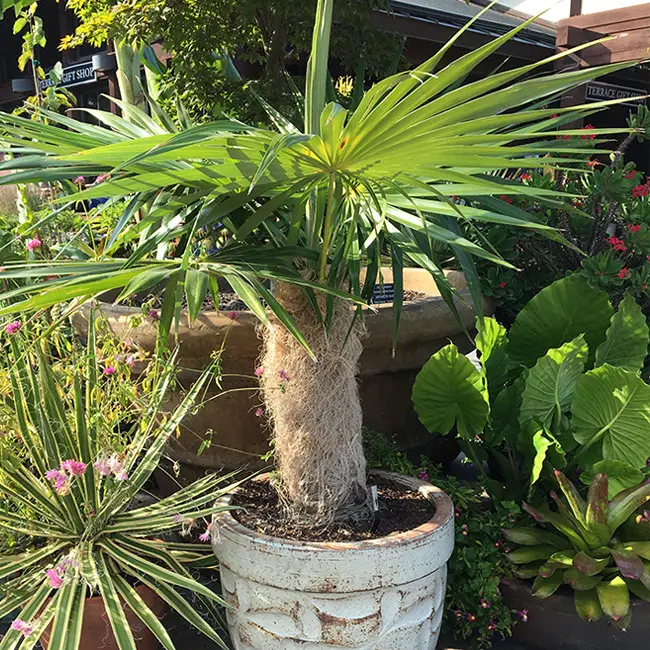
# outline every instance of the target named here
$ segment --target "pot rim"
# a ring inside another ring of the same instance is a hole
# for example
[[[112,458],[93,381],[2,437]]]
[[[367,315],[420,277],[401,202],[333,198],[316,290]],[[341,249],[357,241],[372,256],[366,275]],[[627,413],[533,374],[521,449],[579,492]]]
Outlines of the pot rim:
[[[349,542],[325,542],[297,540],[270,535],[253,530],[236,520],[231,511],[226,510],[213,514],[213,522],[218,532],[225,530],[253,539],[258,543],[266,545],[303,548],[311,550],[329,551],[346,550],[373,551],[386,546],[396,547],[421,542],[446,526],[454,517],[454,508],[450,497],[438,487],[420,479],[396,473],[373,469],[369,474],[386,478],[409,487],[423,495],[434,505],[435,513],[431,519],[415,528],[405,531],[373,539]],[[237,489],[217,499],[216,506],[230,506]],[[270,474],[264,473],[250,480],[269,480]]]

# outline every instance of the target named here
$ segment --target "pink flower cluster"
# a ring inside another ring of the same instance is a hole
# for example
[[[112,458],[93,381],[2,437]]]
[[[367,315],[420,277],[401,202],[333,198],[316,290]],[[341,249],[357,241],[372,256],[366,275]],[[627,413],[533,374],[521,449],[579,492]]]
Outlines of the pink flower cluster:
[[[22,633],[24,637],[28,637],[32,634],[33,630],[33,626],[26,622],[21,619],[15,619],[11,624],[11,629]]]
[[[8,323],[5,327],[5,329],[6,333],[12,335],[16,333],[21,329],[22,325],[23,324],[19,321],[14,321],[10,323]]]
[[[46,575],[48,579],[50,586],[55,589],[59,589],[63,584],[66,571],[66,566],[59,564],[55,568],[46,570]]]
[[[128,479],[128,474],[124,468],[124,459],[120,455],[113,453],[113,454],[100,458],[94,463],[94,467],[101,476],[107,477],[112,474],[117,481],[124,481]]]
[[[62,462],[59,469],[54,469],[47,471],[45,475],[46,479],[52,482],[57,493],[63,496],[69,494],[70,488],[70,482],[73,477],[83,476],[88,466],[83,462],[71,459]]]
[[[32,252],[38,248],[40,248],[42,244],[39,238],[38,237],[34,237],[33,239],[27,241],[26,245],[27,251]]]

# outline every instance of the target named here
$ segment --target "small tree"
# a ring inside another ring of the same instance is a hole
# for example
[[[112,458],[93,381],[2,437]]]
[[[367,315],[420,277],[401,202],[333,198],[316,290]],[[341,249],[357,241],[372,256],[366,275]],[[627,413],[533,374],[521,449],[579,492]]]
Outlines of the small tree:
[[[407,262],[429,270],[451,306],[453,292],[432,252],[434,240],[449,244],[463,265],[472,286],[477,286],[472,255],[502,263],[498,255],[463,238],[457,220],[509,223],[561,240],[560,235],[498,197],[521,194],[553,205],[564,198],[561,190],[530,187],[492,172],[519,168],[529,156],[546,155],[545,164],[572,165],[602,140],[559,139],[582,132],[556,128],[598,106],[540,109],[539,103],[598,76],[620,69],[623,63],[536,77],[530,74],[571,52],[463,84],[469,73],[528,23],[440,68],[441,61],[462,31],[416,70],[386,78],[367,91],[353,113],[325,100],[333,0],[319,0],[307,76],[304,131],[274,113],[280,133],[225,120],[175,133],[133,138],[121,133],[119,143],[92,149],[68,121],[66,131],[45,125],[29,134],[32,151],[43,141],[41,164],[33,155],[21,174],[29,179],[42,177],[44,171],[68,179],[86,168],[112,175],[102,186],[79,193],[76,198],[132,196],[128,209],[99,258],[90,262],[13,266],[4,275],[60,278],[23,288],[26,299],[0,313],[40,307],[126,285],[123,296],[164,281],[166,286],[160,333],[164,339],[180,311],[184,291],[192,315],[211,286],[218,301],[215,276],[223,276],[264,323],[264,352],[258,373],[273,426],[280,489],[294,518],[308,527],[326,527],[339,520],[368,518],[360,407],[355,378],[363,328],[358,313],[344,297],[359,303],[368,301],[379,278],[382,255],[390,259],[395,280],[395,344],[403,300],[403,267]],[[191,254],[193,237],[202,228],[220,224],[232,233],[232,243],[210,256],[198,259]],[[140,235],[140,244],[129,260],[107,258],[119,240],[128,241]],[[458,207],[452,196],[481,197],[490,207]],[[151,253],[172,242],[179,257],[155,260]],[[145,223],[133,220],[137,206],[156,198]],[[28,137],[0,116],[14,143]],[[362,286],[361,264],[368,269]],[[62,138],[66,147],[51,144]]]

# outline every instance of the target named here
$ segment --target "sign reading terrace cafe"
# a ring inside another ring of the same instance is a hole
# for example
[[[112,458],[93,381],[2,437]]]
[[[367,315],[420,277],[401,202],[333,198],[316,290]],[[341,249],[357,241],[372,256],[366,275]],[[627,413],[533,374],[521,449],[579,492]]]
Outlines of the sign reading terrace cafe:
[[[55,85],[67,88],[95,82],[97,78],[96,72],[93,68],[92,60],[82,63],[76,64],[63,68],[63,71],[60,83]],[[56,84],[49,76],[47,79],[40,80],[40,86],[43,90]]]
[[[641,89],[598,82],[592,82],[587,85],[586,90],[586,101],[601,101],[625,99],[624,104],[633,106],[645,102],[645,91]]]

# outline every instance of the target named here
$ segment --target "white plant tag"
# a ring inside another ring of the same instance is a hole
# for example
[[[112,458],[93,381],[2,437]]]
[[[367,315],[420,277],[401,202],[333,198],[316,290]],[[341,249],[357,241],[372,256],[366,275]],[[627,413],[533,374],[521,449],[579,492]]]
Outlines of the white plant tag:
[[[378,493],[378,489],[376,485],[372,485],[371,488],[371,493],[373,512],[378,512],[379,510]]]

